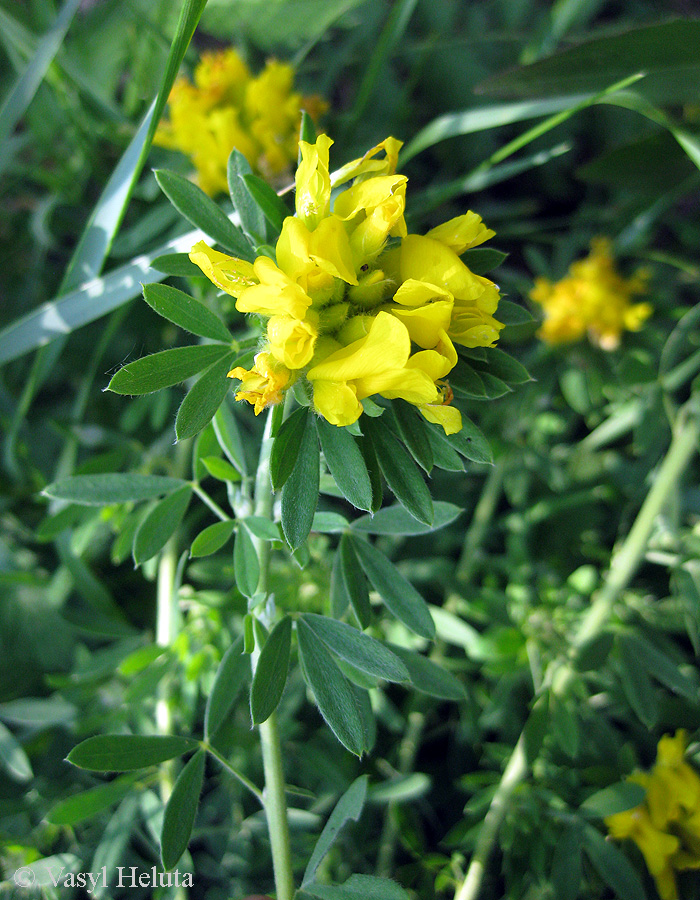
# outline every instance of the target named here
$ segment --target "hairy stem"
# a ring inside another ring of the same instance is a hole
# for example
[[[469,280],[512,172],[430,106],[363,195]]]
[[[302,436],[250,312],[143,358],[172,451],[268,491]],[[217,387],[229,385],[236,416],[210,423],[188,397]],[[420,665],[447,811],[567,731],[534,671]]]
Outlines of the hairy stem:
[[[570,663],[576,658],[583,646],[605,630],[610,620],[617,600],[636,572],[643,558],[656,518],[675,491],[681,477],[696,451],[700,432],[700,423],[695,415],[679,416],[680,424],[648,494],[625,540],[613,556],[605,581],[573,637]],[[466,876],[455,895],[455,900],[477,900],[490,854],[496,842],[499,830],[514,792],[528,774],[524,735],[521,734],[503,774],[501,781],[484,820]],[[550,666],[550,673],[561,666],[561,660],[554,660]],[[569,677],[573,677],[573,670],[569,668]]]

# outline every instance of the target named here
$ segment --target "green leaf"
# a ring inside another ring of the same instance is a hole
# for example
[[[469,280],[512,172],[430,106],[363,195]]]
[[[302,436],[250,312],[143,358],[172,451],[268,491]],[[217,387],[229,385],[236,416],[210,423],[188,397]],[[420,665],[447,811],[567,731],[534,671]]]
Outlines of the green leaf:
[[[316,143],[317,137],[317,130],[314,122],[312,118],[306,110],[302,110],[302,113],[300,129],[300,140],[312,144]]]
[[[119,777],[110,782],[73,795],[59,802],[53,806],[47,815],[47,820],[55,825],[74,826],[119,802],[134,789],[135,781],[135,775]]]
[[[368,627],[371,621],[371,608],[366,578],[348,535],[344,534],[340,541],[338,552],[340,559],[340,575],[343,587],[359,623],[362,628]]]
[[[253,535],[261,540],[268,541],[280,541],[281,537],[278,526],[275,523],[264,517],[254,516],[248,516],[243,520],[247,528]]]
[[[250,659],[243,651],[243,638],[239,637],[226,651],[217,670],[214,680],[206,705],[204,719],[204,730],[205,740],[211,741],[230,714],[235,702],[243,687],[250,670]]]
[[[463,472],[465,468],[463,460],[449,442],[442,428],[431,428],[428,433],[434,457],[435,466],[441,469],[448,471]]]
[[[256,666],[251,688],[250,701],[252,723],[258,725],[267,720],[277,707],[281,699],[287,679],[291,647],[292,620],[286,615],[273,629],[262,648]]]
[[[311,529],[318,500],[320,477],[320,456],[317,432],[311,417],[307,415],[303,434],[300,439],[298,454],[294,468],[284,484],[281,499],[281,521],[285,537],[291,549],[295,550],[305,542]]]
[[[31,764],[27,754],[11,732],[4,724],[0,721],[0,764],[15,781],[25,782],[31,780],[33,776]]]
[[[551,876],[551,882],[554,889],[554,896],[559,900],[575,900],[579,897],[582,871],[582,839],[579,827],[573,826],[565,828],[558,840],[555,848]]]
[[[431,526],[434,519],[434,511],[429,490],[415,463],[403,445],[390,429],[379,419],[368,419],[365,424],[365,428],[372,441],[382,473],[391,490],[402,505],[417,519]]]
[[[431,789],[431,779],[423,773],[414,772],[407,775],[400,775],[388,781],[373,786],[371,791],[370,798],[373,803],[399,803],[412,802],[423,796]]]
[[[624,29],[617,33],[590,39],[526,66],[515,68],[491,78],[480,86],[481,91],[492,96],[529,98],[578,93],[596,93],[612,83],[642,70],[646,75],[639,88],[647,97],[666,102],[689,101],[697,96],[692,85],[700,79],[700,64],[696,51],[700,41],[700,22],[686,18],[673,21]]]
[[[206,195],[200,188],[184,177],[174,172],[162,169],[155,171],[155,177],[160,187],[177,210],[196,227],[200,229],[228,252],[239,258],[251,261],[253,256],[251,247],[241,231],[226,215],[211,198]]]
[[[526,383],[533,380],[526,368],[517,360],[507,353],[497,348],[489,348],[487,358],[487,371],[491,374],[499,378],[509,385]]]
[[[392,407],[400,432],[406,446],[415,460],[423,468],[426,473],[430,473],[434,463],[432,448],[429,440],[427,423],[413,405],[401,400],[394,400]]]
[[[462,415],[462,430],[458,433],[446,436],[448,443],[464,457],[476,463],[493,464],[493,457],[489,443],[483,433],[470,419]]]
[[[176,348],[155,353],[134,361],[121,368],[112,378],[107,389],[118,394],[127,395],[139,395],[151,393],[178,384],[202,371],[224,356],[230,356],[231,348],[221,344],[209,344]]]
[[[530,312],[530,311],[521,305],[501,298],[495,315],[500,322],[507,326],[531,324],[536,321],[535,317]]]
[[[236,419],[228,404],[224,403],[217,411],[212,422],[214,431],[219,445],[234,467],[244,476],[249,473],[245,455],[245,450]]]
[[[594,793],[585,800],[580,808],[582,812],[602,818],[632,809],[643,803],[646,795],[646,790],[638,784],[630,782],[622,782],[610,786]]]
[[[206,759],[206,752],[200,748],[187,763],[179,774],[165,808],[161,838],[161,857],[164,868],[169,871],[176,865],[187,848],[194,823],[203,782]]]
[[[422,637],[431,640],[435,637],[435,626],[426,603],[417,591],[400,573],[387,557],[367,542],[351,537],[353,547],[366,574],[374,588],[380,595],[384,603],[393,615],[401,621],[412,631]]]
[[[156,283],[144,285],[143,290],[144,299],[155,312],[190,333],[216,341],[230,344],[232,338],[224,322],[201,302],[187,294],[170,286]]]
[[[372,516],[367,515],[358,518],[352,524],[352,529],[366,534],[385,535],[414,535],[431,533],[445,527],[455,521],[464,511],[456,505],[443,501],[435,501],[433,505],[435,513],[435,518],[433,524],[429,526],[418,521],[400,505],[385,507],[379,510]]]
[[[234,563],[234,577],[238,588],[244,596],[251,598],[255,595],[260,577],[260,563],[254,542],[248,530],[243,521],[239,521],[237,534],[235,539],[233,559]]]
[[[308,408],[302,407],[291,414],[281,425],[274,439],[270,459],[270,471],[272,487],[275,492],[282,488],[294,468],[300,450],[302,439],[306,429],[308,418],[310,414]]]
[[[290,213],[285,204],[277,194],[264,180],[253,174],[242,174],[241,177],[251,196],[270,224],[273,234],[278,235],[282,228],[283,221]]]
[[[640,635],[631,634],[620,634],[617,639],[620,646],[628,655],[636,660],[636,664],[644,668],[649,675],[671,690],[693,702],[697,702],[698,688],[697,679],[684,675],[680,670],[676,662]]]
[[[161,273],[167,276],[184,277],[205,277],[199,267],[192,263],[187,253],[170,253],[155,257],[151,262],[151,267]]]
[[[216,456],[203,457],[201,461],[208,474],[220,481],[225,482],[240,482],[241,477],[238,471],[228,461]]]
[[[623,641],[618,642],[618,664],[622,689],[632,709],[645,726],[651,730],[658,723],[659,707],[657,695],[649,674],[645,668],[640,666],[634,647]]]
[[[409,680],[409,671],[399,658],[381,642],[345,623],[322,615],[308,613],[301,616],[303,620],[326,645],[332,652],[361,671],[390,682],[403,682]]]
[[[214,523],[206,528],[196,537],[191,546],[190,551],[190,557],[194,558],[207,556],[216,552],[224,546],[231,537],[235,529],[236,524],[234,520],[227,520]]]
[[[383,500],[383,487],[381,473],[376,453],[371,440],[368,435],[363,435],[358,438],[358,444],[364,459],[370,478],[372,489],[372,504],[370,512],[375,513],[381,508]]]
[[[315,421],[323,453],[330,472],[340,490],[349,502],[359,509],[370,510],[372,503],[372,488],[368,471],[362,454],[353,436],[344,428],[333,425],[318,417]]]
[[[358,821],[366,800],[368,776],[364,775],[356,779],[339,800],[329,818],[315,846],[306,868],[302,882],[302,888],[312,882],[319,866],[336,840],[340,832],[349,820]]]
[[[476,248],[466,250],[461,257],[462,260],[473,273],[477,275],[485,275],[502,264],[508,256],[508,254],[493,248],[476,247]]]
[[[175,429],[178,441],[184,440],[195,435],[209,423],[223,402],[231,385],[231,380],[227,377],[232,365],[232,356],[228,355],[208,368],[188,392],[178,410],[176,418]]]
[[[449,374],[449,383],[454,392],[455,396],[482,400],[486,398],[486,392],[482,381],[478,373],[474,370],[472,366],[466,364],[461,358]]]
[[[108,734],[91,737],[76,746],[68,755],[67,761],[80,768],[96,771],[130,771],[148,767],[187,753],[199,745],[195,739],[173,736]]]
[[[424,656],[404,648],[391,644],[391,649],[404,663],[408,671],[411,683],[417,691],[439,699],[458,701],[466,699],[466,692],[464,686],[454,675]]]
[[[333,660],[322,641],[318,639],[310,627],[300,619],[297,624],[297,633],[301,666],[304,677],[314,695],[316,703],[322,716],[340,742],[351,752],[360,757],[365,750],[365,742],[363,724],[357,701],[350,685]]]
[[[529,764],[533,765],[538,757],[546,736],[549,730],[550,722],[549,694],[545,692],[538,697],[530,710],[523,732],[523,740],[525,753]]]
[[[229,157],[227,167],[227,176],[230,195],[234,208],[238,212],[243,230],[248,234],[255,244],[261,243],[265,236],[265,216],[250,192],[242,176],[252,174],[251,166],[241,152],[234,147]]]
[[[157,503],[140,524],[136,532],[134,542],[134,562],[139,565],[155,556],[164,547],[168,540],[177,529],[182,521],[190,501],[192,490],[191,485],[185,485],[167,497]]]
[[[397,883],[388,879],[367,875],[360,875],[354,874],[342,885],[324,885],[313,883],[305,886],[304,891],[321,900],[409,900],[409,894]]]
[[[171,493],[186,484],[182,479],[132,473],[110,473],[104,474],[70,476],[47,486],[41,493],[47,496],[83,505],[101,506],[129,502],[136,502],[155,498]]]
[[[605,884],[607,884],[621,900],[646,900],[646,894],[639,876],[624,854],[615,845],[605,840],[594,828],[585,828],[583,845],[586,853],[592,865]]]

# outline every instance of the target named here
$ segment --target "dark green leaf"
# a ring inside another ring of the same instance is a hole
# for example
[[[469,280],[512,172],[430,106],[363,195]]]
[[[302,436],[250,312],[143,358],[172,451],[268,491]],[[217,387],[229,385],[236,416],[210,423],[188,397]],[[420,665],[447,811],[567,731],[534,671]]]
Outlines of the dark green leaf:
[[[54,825],[68,825],[73,826],[93,816],[123,799],[127,794],[134,790],[135,776],[122,776],[112,781],[73,795],[59,802],[51,808],[46,819]]]
[[[358,518],[352,524],[352,529],[368,534],[395,535],[414,535],[430,533],[447,526],[457,519],[464,511],[453,504],[443,501],[434,501],[435,520],[431,526],[425,525],[414,518],[401,505],[396,505],[382,508],[372,516],[367,515]]]
[[[143,291],[144,299],[155,312],[192,334],[229,344],[232,338],[224,322],[213,312],[200,301],[183,292],[165,284],[154,283],[144,285]]]
[[[214,431],[220,446],[234,467],[244,476],[249,472],[245,455],[245,450],[236,419],[228,404],[224,403],[215,413],[212,423]]]
[[[484,386],[487,399],[497,399],[506,394],[512,392],[512,389],[501,379],[491,374],[487,371],[481,371],[479,374]]]
[[[466,250],[462,255],[462,260],[475,275],[486,275],[504,262],[508,254],[493,248],[476,247],[476,248]]]
[[[223,247],[225,251],[243,259],[252,260],[252,248],[239,228],[233,224],[217,204],[192,182],[175,172],[160,169],[155,171],[156,180],[163,191],[174,206],[186,219]]]
[[[184,440],[195,435],[210,422],[222,403],[231,385],[231,381],[227,376],[232,364],[232,358],[230,355],[213,364],[198,380],[185,397],[178,410],[175,426],[177,440]]]
[[[372,488],[368,471],[358,445],[352,435],[344,428],[333,425],[318,417],[316,421],[316,427],[325,459],[329,469],[338,487],[349,502],[359,509],[370,510],[372,503]]]
[[[399,428],[402,437],[406,446],[415,460],[428,474],[431,470],[434,462],[432,450],[429,439],[427,423],[413,405],[401,400],[395,400],[392,406]]]
[[[530,311],[521,305],[507,300],[500,299],[495,317],[506,326],[510,326],[530,324],[536,321]]]
[[[456,397],[464,397],[476,399],[486,399],[486,392],[483,383],[479,375],[472,366],[468,364],[461,358],[449,374],[449,383]]]
[[[139,395],[151,393],[178,384],[202,371],[225,356],[230,356],[231,348],[221,344],[209,344],[169,349],[149,355],[126,365],[112,377],[107,389],[118,394],[129,395]]]
[[[265,236],[265,216],[250,192],[242,176],[252,174],[252,170],[246,158],[235,147],[228,158],[227,174],[229,190],[233,205],[239,215],[242,228],[257,245]]]
[[[382,643],[347,624],[325,616],[309,613],[301,615],[303,620],[326,645],[334,653],[361,671],[390,682],[401,682],[409,680],[409,671],[397,656]]]
[[[185,277],[204,277],[200,268],[190,261],[188,253],[172,253],[161,255],[152,260],[150,264],[152,268],[168,276]]]
[[[293,470],[284,484],[281,500],[281,519],[285,538],[293,551],[305,542],[311,529],[318,500],[320,477],[320,456],[317,431],[309,414],[305,421],[304,431],[300,439],[297,459]]]
[[[458,433],[446,436],[448,443],[464,457],[474,462],[492,464],[493,460],[491,449],[487,440],[483,433],[468,417],[462,415],[462,430]]]
[[[241,176],[251,196],[262,212],[269,223],[274,234],[280,233],[284,219],[291,214],[285,204],[272,188],[262,179],[253,174],[243,174]]]
[[[277,525],[265,517],[249,516],[243,520],[247,528],[253,535],[261,540],[268,541],[278,541],[282,539]]]
[[[156,555],[165,545],[170,537],[177,529],[182,521],[190,501],[192,490],[189,485],[185,485],[157,503],[140,524],[136,532],[134,542],[134,562],[139,565]]]
[[[537,698],[528,716],[523,732],[524,749],[528,762],[532,765],[538,757],[549,728],[550,721],[549,704],[549,693],[545,692]]]
[[[203,781],[206,758],[205,750],[199,750],[188,762],[179,774],[165,808],[161,838],[161,858],[165,869],[170,870],[176,865],[187,848],[194,823]]]
[[[525,367],[517,360],[507,353],[497,348],[490,348],[488,351],[487,364],[487,371],[502,380],[507,384],[521,384],[533,380]]]
[[[234,547],[234,575],[237,587],[245,597],[251,598],[256,593],[260,576],[260,564],[255,545],[251,536],[243,521],[239,521]]]
[[[621,687],[633,711],[647,728],[652,729],[658,721],[659,705],[656,690],[646,669],[640,665],[634,647],[623,641],[618,646],[618,661]]]
[[[250,659],[243,651],[243,638],[239,637],[226,651],[220,663],[206,704],[204,720],[204,732],[206,740],[212,740],[229,715],[250,671]]]
[[[333,557],[330,580],[330,604],[331,614],[337,618],[342,618],[347,610],[350,603],[350,598],[343,578],[341,554],[338,548]]]
[[[340,541],[338,552],[340,559],[340,574],[344,590],[348,598],[359,623],[362,628],[368,627],[371,621],[371,608],[367,581],[348,535],[343,535]]]
[[[182,479],[131,473],[110,473],[104,474],[70,476],[47,486],[42,493],[53,498],[67,500],[77,504],[101,506],[132,501],[136,502],[155,498],[172,492],[186,484]]]
[[[198,742],[190,738],[173,736],[108,734],[91,737],[75,747],[68,755],[67,761],[80,768],[96,771],[130,771],[152,766],[189,752],[198,746]]]
[[[409,895],[399,884],[388,879],[367,875],[353,875],[342,885],[323,885],[314,883],[306,885],[305,891],[320,900],[409,900]]]
[[[552,867],[551,880],[556,900],[575,900],[579,897],[582,872],[582,839],[579,827],[566,827],[556,843]]]
[[[372,490],[372,501],[371,512],[376,512],[381,508],[383,499],[383,489],[381,472],[375,451],[371,439],[367,436],[363,435],[358,438],[358,444],[364,459],[370,478]]]
[[[304,677],[314,695],[319,711],[338,739],[346,748],[359,757],[364,752],[365,744],[363,724],[357,701],[349,684],[325,647],[306,623],[300,620],[297,629],[301,665]]]
[[[351,537],[352,543],[361,565],[374,588],[380,595],[388,609],[413,632],[424,638],[433,639],[435,635],[435,626],[425,601],[415,589],[400,573],[387,557],[367,542]]]
[[[429,525],[434,521],[434,512],[430,493],[417,466],[401,442],[381,419],[368,419],[364,426],[370,436],[385,480],[401,504],[418,520]]]
[[[343,516],[338,513],[327,511],[319,511],[314,514],[312,526],[312,531],[326,534],[331,533],[343,533],[349,526],[349,521]]]
[[[646,894],[639,877],[637,873],[622,851],[602,837],[598,831],[590,827],[585,829],[584,836],[584,849],[591,863],[601,878],[615,893],[622,900],[646,900]]]
[[[251,689],[250,705],[253,724],[258,725],[267,720],[277,707],[283,694],[288,672],[291,646],[292,623],[290,616],[285,616],[274,628],[262,648],[256,666]]]
[[[312,118],[306,110],[302,110],[302,115],[300,129],[300,140],[312,144],[316,143],[317,137],[317,130],[314,122]]]
[[[191,545],[190,556],[194,558],[207,556],[216,552],[224,546],[231,537],[235,529],[235,520],[228,520],[214,523],[199,533]]]
[[[457,452],[448,441],[443,429],[438,427],[429,429],[429,438],[433,452],[435,466],[446,471],[450,471],[463,472],[465,467],[463,460]]]
[[[632,809],[643,803],[647,791],[640,785],[628,781],[615,784],[601,790],[588,797],[580,807],[582,812],[602,818]]]
[[[306,868],[302,882],[302,888],[312,881],[320,864],[334,843],[343,827],[351,819],[358,822],[366,799],[368,775],[363,775],[355,780],[339,800],[329,818],[315,846]]]
[[[7,772],[13,780],[24,782],[33,779],[33,774],[31,764],[26,752],[8,728],[0,721],[0,766],[4,767]]]
[[[639,634],[619,634],[618,639],[619,645],[632,658],[636,659],[636,664],[644,668],[651,677],[657,680],[671,690],[693,702],[697,701],[698,689],[697,679],[683,674],[675,661]]]
[[[417,691],[439,699],[459,701],[465,699],[466,695],[464,686],[454,675],[424,656],[410,650],[396,646],[392,644],[391,649],[403,662],[407,668],[411,683]]]
[[[272,487],[275,492],[281,489],[294,468],[300,449],[308,418],[310,414],[308,408],[302,407],[291,414],[283,423],[275,436],[271,452],[270,463],[270,470]]]

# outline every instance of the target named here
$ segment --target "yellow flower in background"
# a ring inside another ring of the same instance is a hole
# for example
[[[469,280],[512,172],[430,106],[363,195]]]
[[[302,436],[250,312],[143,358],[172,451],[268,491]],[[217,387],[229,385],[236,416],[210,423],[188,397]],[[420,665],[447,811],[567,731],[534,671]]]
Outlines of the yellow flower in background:
[[[687,742],[686,732],[680,729],[673,737],[666,735],[659,740],[656,763],[650,773],[635,773],[628,779],[646,789],[645,801],[638,807],[607,817],[605,823],[612,838],[619,839],[632,839],[643,854],[647,867],[655,880],[661,900],[678,900],[675,872],[700,868],[700,777],[684,759]]]
[[[616,270],[610,241],[604,237],[592,240],[590,256],[572,264],[566,277],[554,283],[543,277],[538,277],[529,297],[543,307],[545,320],[537,335],[547,343],[556,344],[578,341],[586,336],[595,344],[605,350],[615,349],[619,344],[622,331],[638,331],[653,311],[649,303],[632,304],[631,298],[646,291],[648,274],[640,269],[631,279],[624,279]]]
[[[273,60],[268,61],[262,72],[255,77],[234,48],[203,54],[194,72],[194,84],[183,78],[176,80],[169,98],[169,118],[160,123],[155,141],[159,145],[179,150],[190,157],[196,170],[198,183],[207,194],[214,195],[227,190],[227,164],[230,153],[235,147],[244,155],[255,172],[272,181],[287,175],[296,159],[301,110],[306,109],[313,118],[318,118],[328,106],[318,97],[304,97],[294,89],[294,70],[290,65]]]
[[[222,290],[235,297],[237,310],[266,317],[266,342],[251,371],[238,368],[229,373],[243,382],[236,396],[254,404],[256,413],[279,400],[291,383],[304,378],[316,412],[337,427],[352,425],[363,413],[362,401],[373,396],[404,400],[414,405],[428,421],[440,425],[448,435],[462,430],[461,412],[450,405],[453,395],[447,378],[459,360],[455,344],[473,348],[494,346],[503,325],[495,319],[500,292],[494,283],[471,272],[459,255],[494,235],[473,211],[452,219],[423,236],[407,234],[405,214],[407,179],[394,171],[401,143],[390,137],[333,175],[329,171],[330,138],[322,134],[314,144],[299,142],[301,160],[296,175],[296,215],[285,218],[275,250],[277,261],[261,256],[252,264],[216,252],[201,242],[190,253],[191,260]],[[353,181],[331,201],[331,188]]]

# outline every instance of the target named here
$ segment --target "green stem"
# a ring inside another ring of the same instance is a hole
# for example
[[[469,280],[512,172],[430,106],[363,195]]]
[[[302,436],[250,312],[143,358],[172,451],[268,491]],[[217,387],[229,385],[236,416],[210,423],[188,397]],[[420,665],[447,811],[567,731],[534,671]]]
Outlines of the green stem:
[[[177,611],[173,594],[177,567],[177,553],[174,535],[169,540],[160,557],[157,576],[156,623],[156,644],[162,647],[170,647],[177,633]],[[161,682],[156,702],[155,715],[157,732],[162,735],[172,734],[172,716],[167,685]],[[160,791],[162,800],[165,804],[170,796],[174,782],[174,774],[173,761],[161,766]]]
[[[613,555],[608,573],[602,587],[572,639],[572,656],[574,660],[583,646],[605,630],[611,617],[618,597],[630,582],[643,558],[655,520],[676,488],[696,450],[700,433],[700,420],[691,413],[679,417],[680,422],[653,484],[623,544]],[[456,892],[455,900],[477,900],[488,860],[515,789],[528,775],[524,735],[520,735],[483,823],[465,879]],[[552,660],[548,675],[561,668],[561,660]],[[545,677],[545,683],[551,683],[551,677]],[[570,667],[568,678],[574,673]]]
[[[234,777],[253,794],[264,808],[264,800],[262,791],[251,781],[241,773],[232,767],[223,755],[208,743],[203,743],[202,747],[218,761],[224,769],[230,773]]]
[[[229,521],[231,517],[211,498],[207,492],[203,490],[197,482],[192,482],[192,489],[217,517],[222,521]]]
[[[289,827],[285,791],[285,781],[280,736],[276,713],[259,726],[265,784],[263,799],[270,839],[277,900],[292,900],[295,891],[294,884]],[[268,414],[262,441],[255,483],[255,515],[272,519],[273,497],[270,476],[270,455],[272,444],[274,406]],[[260,564],[260,577],[258,589],[267,594],[269,582],[270,542],[257,541],[256,545]],[[254,671],[257,660],[257,653],[250,656]]]
[[[481,548],[488,528],[493,518],[501,495],[505,469],[505,462],[502,458],[497,460],[490,470],[485,483],[463,543],[462,549],[455,573],[456,580],[461,584],[469,584],[481,559]]]

